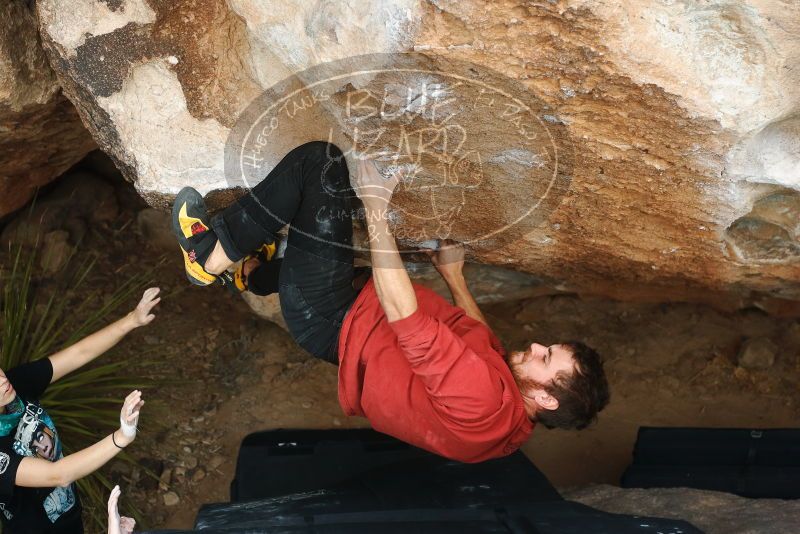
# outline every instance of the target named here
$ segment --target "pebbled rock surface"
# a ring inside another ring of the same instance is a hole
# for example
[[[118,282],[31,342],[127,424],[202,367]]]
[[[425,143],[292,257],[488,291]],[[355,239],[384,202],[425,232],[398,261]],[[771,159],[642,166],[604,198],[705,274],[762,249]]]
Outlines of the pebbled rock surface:
[[[35,14],[26,2],[13,0],[0,4],[0,96],[0,218],[14,211],[30,200],[38,187],[47,184],[79,160],[95,146],[90,134],[83,126],[73,106],[61,93],[58,81],[48,63],[40,42]]]
[[[252,119],[248,105],[270,88],[279,95],[292,89],[311,99],[285,111],[280,125],[254,156],[255,179],[265,174],[289,148],[305,141],[329,138],[348,149],[354,145],[378,153],[408,152],[412,157],[398,162],[408,177],[394,207],[401,239],[408,247],[441,236],[470,242],[471,259],[531,273],[566,291],[638,300],[697,300],[729,308],[747,304],[785,313],[788,301],[800,300],[800,245],[796,228],[800,207],[800,69],[800,4],[786,0],[677,2],[564,0],[538,3],[437,0],[326,1],[162,0],[40,0],[37,5],[42,40],[61,83],[95,138],[152,206],[165,207],[182,185],[195,185],[218,208],[242,193],[226,165],[226,142],[243,142],[240,121]],[[330,63],[340,68],[381,67],[359,75],[314,86]],[[378,60],[347,60],[354,55],[380,53]],[[524,104],[525,114],[508,106],[513,97]],[[313,98],[313,87],[325,88]]]

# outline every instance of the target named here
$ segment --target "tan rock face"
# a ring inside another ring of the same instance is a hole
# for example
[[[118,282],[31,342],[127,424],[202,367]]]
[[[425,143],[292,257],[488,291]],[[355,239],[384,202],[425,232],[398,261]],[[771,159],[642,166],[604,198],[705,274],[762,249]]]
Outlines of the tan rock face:
[[[210,203],[219,207],[237,196],[236,187],[256,184],[292,146],[314,139],[330,139],[348,151],[355,148],[382,159],[381,167],[405,177],[393,213],[399,238],[409,247],[444,236],[468,242],[472,259],[530,272],[562,289],[629,299],[682,299],[712,301],[725,305],[774,303],[774,299],[800,299],[800,262],[797,216],[800,211],[800,4],[770,0],[683,2],[561,0],[531,5],[508,1],[481,2],[476,0],[280,1],[40,0],[37,4],[42,38],[63,86],[97,140],[153,205],[165,205],[180,187],[190,184],[207,194]]]
[[[27,6],[25,2],[13,1],[0,4],[0,107],[0,217],[8,214],[25,204],[33,195],[37,187],[45,185],[75,163],[94,147],[94,143],[71,104],[61,93],[58,82],[41,47],[34,13]]]

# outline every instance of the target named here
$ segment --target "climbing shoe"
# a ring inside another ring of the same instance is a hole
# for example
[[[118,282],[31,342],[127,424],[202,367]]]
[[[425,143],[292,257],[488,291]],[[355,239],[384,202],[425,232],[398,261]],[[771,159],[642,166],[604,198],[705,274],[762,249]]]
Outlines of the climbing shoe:
[[[177,195],[172,212],[172,226],[183,254],[186,274],[188,279],[194,284],[204,286],[214,283],[219,277],[205,271],[203,265],[217,243],[217,237],[208,224],[208,217],[202,195],[192,187],[184,187]]]
[[[250,291],[257,295],[265,295],[274,292],[271,288],[261,287],[263,284],[259,283],[262,277],[254,274],[258,269],[259,274],[263,274],[265,264],[273,259],[277,250],[277,244],[274,242],[269,244],[263,244],[259,250],[246,256],[237,266],[233,273],[226,273],[231,284],[226,284],[233,293],[240,293],[246,291]],[[261,263],[251,271],[249,275],[244,275],[244,267],[246,263],[252,259],[256,259]]]

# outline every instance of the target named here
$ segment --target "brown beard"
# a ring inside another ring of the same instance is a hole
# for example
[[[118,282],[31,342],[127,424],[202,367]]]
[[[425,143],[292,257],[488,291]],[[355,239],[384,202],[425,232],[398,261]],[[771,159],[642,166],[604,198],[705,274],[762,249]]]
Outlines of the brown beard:
[[[515,364],[511,362],[511,354],[506,354],[505,359],[520,392],[525,393],[535,389],[548,391],[548,385],[533,379],[527,378],[522,375],[521,364]]]

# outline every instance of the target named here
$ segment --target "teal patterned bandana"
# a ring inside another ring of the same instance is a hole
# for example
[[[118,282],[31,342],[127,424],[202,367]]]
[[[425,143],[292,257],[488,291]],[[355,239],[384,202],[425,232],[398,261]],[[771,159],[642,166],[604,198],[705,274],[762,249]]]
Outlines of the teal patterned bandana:
[[[13,401],[6,406],[6,413],[0,415],[0,437],[8,436],[15,431],[24,412],[24,402],[17,396]]]

